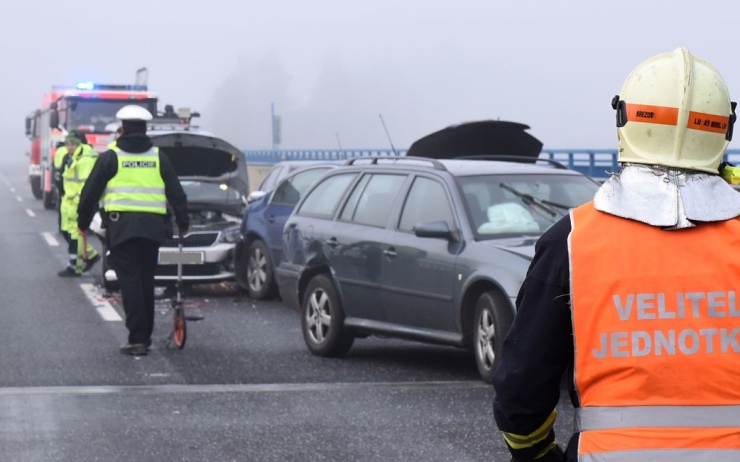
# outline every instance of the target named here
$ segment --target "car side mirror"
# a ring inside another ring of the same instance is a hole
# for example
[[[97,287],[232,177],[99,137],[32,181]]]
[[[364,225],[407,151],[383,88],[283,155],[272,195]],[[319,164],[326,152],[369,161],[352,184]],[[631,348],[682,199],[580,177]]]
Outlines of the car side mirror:
[[[49,126],[51,129],[55,129],[59,127],[59,115],[57,111],[55,110],[51,110],[50,115],[49,122]]]
[[[267,191],[263,191],[257,190],[249,193],[247,197],[247,202],[249,203],[259,199],[265,195]]]
[[[436,221],[429,221],[417,223],[413,228],[414,233],[417,237],[440,238],[455,242],[459,240],[458,232],[451,230],[447,222],[442,220],[438,220]]]

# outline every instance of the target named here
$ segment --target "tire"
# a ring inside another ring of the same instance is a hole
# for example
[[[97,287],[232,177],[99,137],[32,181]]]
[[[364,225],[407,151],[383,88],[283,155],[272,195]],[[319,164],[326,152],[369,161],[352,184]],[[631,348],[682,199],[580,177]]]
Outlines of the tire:
[[[41,177],[39,176],[31,176],[30,179],[32,193],[35,198],[40,200],[43,197],[41,185]]]
[[[243,240],[239,240],[236,244],[234,252],[234,258],[233,265],[234,267],[235,281],[241,290],[248,293],[247,266],[248,255],[247,252],[246,244]]]
[[[474,336],[474,354],[479,373],[484,382],[491,383],[495,369],[501,361],[501,351],[505,337],[513,321],[513,314],[509,305],[498,292],[489,291],[482,294],[477,301],[473,328]]]
[[[251,298],[259,300],[272,299],[276,294],[277,288],[274,276],[274,268],[271,256],[267,247],[262,240],[254,240],[249,247],[247,263],[247,289]]]
[[[325,357],[339,357],[348,353],[354,341],[354,337],[347,332],[344,327],[344,315],[332,282],[326,275],[320,275],[314,277],[308,284],[302,306],[302,329],[305,343],[310,351],[315,355]]]
[[[51,210],[55,208],[56,203],[53,190],[48,192],[46,191],[42,191],[42,196],[43,205],[45,209]]]

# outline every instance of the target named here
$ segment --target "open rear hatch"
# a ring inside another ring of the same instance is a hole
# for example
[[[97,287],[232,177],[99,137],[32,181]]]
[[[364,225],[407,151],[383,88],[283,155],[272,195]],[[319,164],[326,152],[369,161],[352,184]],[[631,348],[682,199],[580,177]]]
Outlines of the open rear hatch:
[[[479,156],[504,156],[521,159],[519,161],[535,163],[542,150],[543,143],[526,131],[530,127],[524,124],[509,121],[491,120],[483,120],[455,125],[445,128],[425,136],[412,143],[406,155],[439,159],[451,159],[460,157]]]

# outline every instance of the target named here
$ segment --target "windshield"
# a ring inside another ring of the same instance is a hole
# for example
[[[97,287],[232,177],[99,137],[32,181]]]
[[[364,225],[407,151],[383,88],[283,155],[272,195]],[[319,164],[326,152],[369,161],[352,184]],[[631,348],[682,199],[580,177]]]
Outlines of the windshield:
[[[587,177],[576,175],[553,174],[530,175],[486,175],[463,177],[458,178],[468,212],[469,221],[478,238],[484,239],[509,235],[540,235],[562,217],[567,214],[569,209],[592,200],[599,185]]]
[[[156,99],[145,99],[133,100],[125,99],[107,100],[85,99],[74,99],[69,102],[66,127],[69,130],[82,128],[89,132],[96,133],[105,133],[110,131],[105,127],[109,124],[117,122],[116,114],[123,106],[134,104],[142,106],[153,114],[156,114]]]
[[[238,201],[242,201],[242,195],[237,189],[230,188],[224,183],[219,183],[198,181],[186,180],[181,180],[181,184],[187,196],[189,202],[214,203],[224,203]]]

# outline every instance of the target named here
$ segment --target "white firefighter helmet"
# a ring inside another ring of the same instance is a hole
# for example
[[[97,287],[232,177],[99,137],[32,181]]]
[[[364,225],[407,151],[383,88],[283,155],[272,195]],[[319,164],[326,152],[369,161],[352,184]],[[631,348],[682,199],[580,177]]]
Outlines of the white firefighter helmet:
[[[652,57],[639,64],[626,79],[620,94],[614,97],[612,105],[617,112],[617,122],[619,142],[619,162],[628,162],[702,171],[716,174],[732,135],[735,103],[731,102],[727,86],[722,76],[711,64],[692,54],[685,48],[678,48],[673,51]]]
[[[137,105],[126,105],[119,110],[116,114],[116,118],[123,121],[125,120],[134,121],[148,121],[152,120],[153,116],[149,111],[142,107]]]

